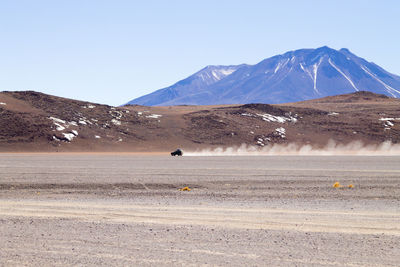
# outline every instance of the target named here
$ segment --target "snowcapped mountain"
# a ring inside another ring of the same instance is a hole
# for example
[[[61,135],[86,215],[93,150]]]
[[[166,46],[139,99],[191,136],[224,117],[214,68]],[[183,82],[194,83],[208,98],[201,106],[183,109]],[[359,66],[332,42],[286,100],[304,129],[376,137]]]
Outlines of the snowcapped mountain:
[[[208,66],[187,78],[176,83],[169,87],[158,90],[152,93],[135,99],[129,102],[128,104],[137,104],[150,106],[169,105],[188,104],[197,105],[198,102],[208,98],[213,94],[207,91],[207,88],[223,79],[245,65],[238,65],[236,66]],[[185,98],[190,95],[190,97],[183,101],[178,101],[177,99]]]
[[[303,49],[292,51],[266,59],[255,65],[221,66],[209,66],[189,77],[171,86],[130,101],[128,104],[148,105],[153,106],[190,104],[195,105],[261,103],[279,103],[292,102],[360,91],[369,91],[380,94],[384,94],[391,97],[400,98],[400,77],[386,71],[377,65],[355,55],[345,48],[337,50],[325,46],[315,49]]]

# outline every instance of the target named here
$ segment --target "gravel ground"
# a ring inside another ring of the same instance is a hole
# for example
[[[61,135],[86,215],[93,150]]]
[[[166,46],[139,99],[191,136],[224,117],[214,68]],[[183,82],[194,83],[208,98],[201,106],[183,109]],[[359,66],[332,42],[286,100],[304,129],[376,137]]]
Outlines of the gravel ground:
[[[0,266],[111,265],[168,266],[174,265],[267,266],[400,266],[400,157],[346,156],[315,156],[180,157],[128,154],[61,154],[0,154]],[[334,182],[340,182],[344,187],[332,188]],[[188,185],[192,191],[178,191]],[[355,188],[347,188],[352,183]]]

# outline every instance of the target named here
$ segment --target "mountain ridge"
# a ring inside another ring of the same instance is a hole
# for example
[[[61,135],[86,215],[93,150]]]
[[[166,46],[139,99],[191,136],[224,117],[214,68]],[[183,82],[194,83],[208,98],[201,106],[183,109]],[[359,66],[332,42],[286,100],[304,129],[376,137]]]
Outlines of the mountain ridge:
[[[183,92],[181,90],[187,90],[186,85],[191,85],[190,92],[194,95],[196,94],[196,90],[201,88],[203,86],[208,86],[224,78],[229,75],[235,71],[239,68],[247,64],[241,64],[239,65],[209,65],[190,76],[173,84],[172,86],[157,90],[158,91],[152,92],[156,95],[163,94],[162,96],[159,96],[158,101],[161,97],[164,102],[167,102],[175,97],[180,97]],[[156,102],[149,101],[145,95],[141,97],[137,98],[142,104],[140,105],[147,105],[152,106]],[[130,102],[126,103],[130,105]]]
[[[316,49],[301,49],[291,51],[265,59],[254,65],[207,66],[191,76],[172,85],[128,102],[128,104],[134,104],[156,106],[163,106],[189,104],[193,105],[218,104],[268,103],[273,104],[302,101],[326,96],[349,93],[359,91],[369,91],[380,94],[384,94],[396,98],[400,98],[400,77],[388,72],[376,64],[359,57],[346,48],[337,50],[324,46]],[[234,71],[218,79],[199,81],[199,75],[207,69],[218,70],[229,68]],[[197,81],[194,86],[189,81]]]

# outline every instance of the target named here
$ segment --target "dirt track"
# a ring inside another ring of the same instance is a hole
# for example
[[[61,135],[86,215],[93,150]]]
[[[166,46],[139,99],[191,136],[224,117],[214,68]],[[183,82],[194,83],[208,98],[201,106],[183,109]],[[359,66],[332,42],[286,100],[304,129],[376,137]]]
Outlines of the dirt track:
[[[193,157],[141,156],[130,154],[0,154],[0,165],[0,265],[199,265],[203,264],[238,266],[242,265],[325,266],[399,266],[400,260],[400,157],[295,157],[257,157]],[[354,188],[331,188],[336,180],[345,185],[354,184]],[[188,184],[193,190],[189,192],[182,192],[177,189]]]

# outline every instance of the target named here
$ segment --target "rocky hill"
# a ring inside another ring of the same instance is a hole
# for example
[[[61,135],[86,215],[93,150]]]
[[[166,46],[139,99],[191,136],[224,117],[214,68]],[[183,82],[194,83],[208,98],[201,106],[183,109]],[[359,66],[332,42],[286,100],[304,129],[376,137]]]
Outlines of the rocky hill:
[[[358,140],[370,145],[386,141],[400,143],[400,100],[367,92],[361,92],[281,105],[257,104],[210,106],[178,106],[156,107],[133,105],[114,107],[52,96],[31,91],[23,92],[0,92],[0,151],[171,151],[178,147],[187,150],[245,145],[261,147],[271,144],[310,144],[317,147],[323,146],[331,139],[344,144]]]

